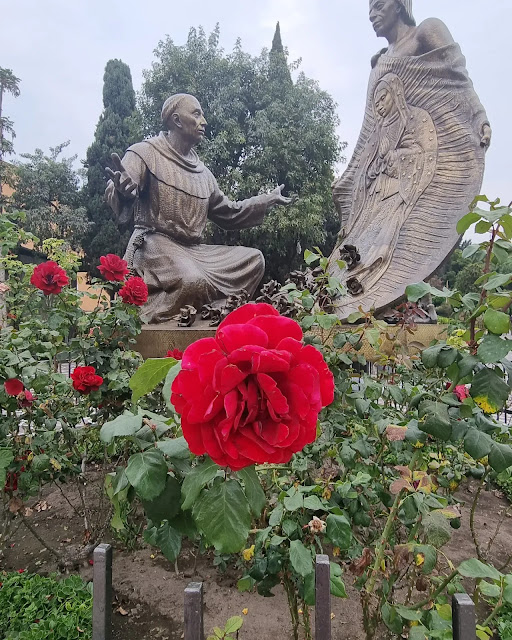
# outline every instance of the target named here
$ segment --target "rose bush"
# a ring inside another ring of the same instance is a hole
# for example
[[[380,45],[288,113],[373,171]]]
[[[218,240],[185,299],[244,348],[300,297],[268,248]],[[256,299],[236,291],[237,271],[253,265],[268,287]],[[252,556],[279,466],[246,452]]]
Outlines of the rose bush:
[[[138,277],[132,277],[126,281],[125,285],[120,289],[119,294],[120,296],[126,304],[131,304],[137,306],[142,306],[147,302],[148,296],[148,291],[147,286],[142,278]]]
[[[61,293],[63,287],[69,285],[69,279],[64,269],[59,266],[55,261],[48,261],[38,265],[34,270],[30,280],[31,284],[32,284],[39,289],[46,295],[57,294]]]
[[[315,440],[319,411],[333,401],[334,391],[333,377],[320,351],[310,345],[304,347],[302,330],[296,321],[282,316],[270,305],[262,303],[245,305],[231,313],[218,327],[215,338],[206,338],[193,343],[184,352],[181,371],[173,382],[171,401],[181,417],[182,430],[192,452],[197,455],[208,454],[217,464],[238,470],[256,463],[283,463],[289,461],[293,454]]]
[[[129,269],[125,260],[114,254],[108,254],[108,255],[100,257],[100,265],[98,266],[98,270],[106,280],[113,282],[123,282],[129,273]]]

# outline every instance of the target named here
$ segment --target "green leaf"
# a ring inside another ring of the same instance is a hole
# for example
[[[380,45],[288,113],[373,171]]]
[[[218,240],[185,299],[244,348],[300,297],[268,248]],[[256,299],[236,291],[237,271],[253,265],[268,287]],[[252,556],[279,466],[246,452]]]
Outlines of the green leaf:
[[[13,452],[9,449],[3,447],[0,451],[0,488],[3,488],[5,484],[7,475],[7,469],[14,458]]]
[[[251,576],[247,575],[238,580],[237,584],[237,588],[240,592],[244,592],[249,591],[253,588],[256,582]]]
[[[191,509],[200,493],[202,488],[212,480],[218,472],[219,468],[209,457],[204,462],[193,468],[185,477],[182,487],[182,497],[183,501],[182,508],[184,510]]]
[[[331,514],[326,519],[327,528],[326,526],[326,533],[333,544],[341,549],[345,550],[349,548],[352,542],[352,532],[350,523],[344,516]]]
[[[112,421],[106,423],[101,427],[100,434],[100,438],[103,442],[110,443],[114,437],[127,436],[132,436],[141,428],[143,417],[142,415],[133,415],[130,411],[127,411]]]
[[[484,315],[484,325],[491,333],[499,335],[510,332],[510,318],[508,314],[488,308]]]
[[[239,482],[234,479],[219,483],[208,490],[203,491],[193,508],[193,516],[197,526],[211,544],[221,553],[234,553],[243,549],[248,539],[251,523],[251,516],[249,504]]]
[[[292,512],[298,509],[303,507],[303,494],[296,489],[295,489],[294,493],[290,496],[286,496],[284,499],[284,505],[287,510]]]
[[[165,520],[170,520],[176,516],[180,510],[180,504],[181,488],[179,482],[173,477],[168,474],[164,491],[153,500],[149,501],[143,501],[143,504],[147,518],[155,524],[159,524]]]
[[[342,570],[340,566],[334,562],[330,562],[330,591],[331,595],[341,598],[346,598],[348,597],[346,592],[344,583],[341,578],[342,574]]]
[[[422,361],[423,365],[427,368],[433,368],[437,366],[437,359],[443,345],[437,344],[422,351],[421,356]]]
[[[512,341],[505,338],[505,339],[493,334],[489,334],[484,336],[483,340],[478,349],[478,358],[483,364],[497,363],[508,355],[511,349]]]
[[[442,402],[426,401],[421,404],[419,408],[419,418],[425,418],[424,422],[419,422],[418,426],[420,430],[442,440],[450,440],[452,433],[452,428],[448,412],[448,406]]]
[[[438,555],[436,547],[427,543],[426,545],[413,545],[413,554],[422,554],[424,557],[424,562],[421,568],[421,572],[425,575],[430,575],[435,567],[437,563]]]
[[[479,589],[482,594],[488,597],[495,598],[499,598],[501,591],[500,587],[496,584],[491,584],[485,581],[481,581],[479,585]]]
[[[388,628],[395,636],[399,636],[402,634],[403,626],[404,626],[402,620],[396,611],[395,607],[390,605],[387,601],[382,605],[381,610],[382,618],[385,624]]]
[[[509,284],[512,279],[512,274],[508,273],[506,274],[498,274],[492,277],[484,284],[483,288],[488,291],[493,290],[506,285]]]
[[[475,223],[479,221],[481,217],[478,213],[470,212],[461,218],[457,224],[456,230],[458,234],[463,234]]]
[[[270,527],[278,526],[281,522],[283,516],[284,510],[284,506],[282,502],[279,502],[270,514],[269,519],[269,523]]]
[[[299,540],[295,540],[290,543],[290,562],[296,573],[303,577],[305,577],[313,571],[313,561],[311,553]]]
[[[156,544],[161,550],[163,554],[169,562],[174,563],[178,557],[181,550],[181,545],[182,539],[181,534],[170,526],[168,522],[164,522],[158,529],[156,535]]]
[[[400,605],[395,605],[395,609],[401,618],[410,621],[417,621],[421,620],[424,612],[422,611],[417,611],[409,609],[407,607]]]
[[[326,507],[323,504],[319,498],[315,495],[311,495],[304,498],[304,508],[314,511],[327,511]]]
[[[496,413],[504,406],[508,399],[510,392],[510,388],[498,374],[493,369],[487,368],[483,368],[475,374],[472,380],[470,391],[470,395],[479,406],[487,413]]]
[[[243,619],[239,616],[235,616],[228,619],[225,626],[224,631],[226,633],[234,633],[242,627],[243,623]]]
[[[354,312],[349,315],[347,319],[347,323],[352,324],[356,323],[359,320],[364,317],[364,314],[360,312]]]
[[[462,254],[462,258],[466,259],[470,257],[476,253],[480,248],[480,244],[470,244],[463,250]]]
[[[425,533],[427,543],[438,549],[445,545],[450,540],[452,531],[449,523],[445,516],[436,512],[430,512],[424,516],[422,523]]]
[[[172,411],[176,411],[170,400],[171,396],[171,390],[172,384],[180,371],[181,371],[181,361],[177,361],[169,370],[166,376],[162,390],[162,394],[164,402],[166,403],[166,407]]]
[[[478,460],[488,455],[494,442],[489,435],[475,428],[470,428],[464,438],[464,449],[473,459]]]
[[[458,572],[463,576],[469,578],[478,579],[482,578],[483,579],[488,578],[494,580],[501,580],[501,574],[493,567],[473,558],[462,562],[458,568]]]
[[[246,495],[250,505],[251,510],[255,517],[259,517],[266,504],[266,498],[257,473],[254,466],[250,466],[243,469],[238,472],[238,476],[242,479],[244,486]]]
[[[135,373],[130,380],[129,385],[132,392],[132,403],[135,405],[140,398],[154,390],[165,378],[170,370],[176,363],[175,358],[148,358]]]
[[[161,450],[163,454],[171,458],[180,459],[188,459],[191,454],[187,443],[184,437],[182,435],[181,437],[172,439],[170,438],[157,442],[157,447]]]
[[[493,441],[493,442],[489,456],[489,464],[496,472],[500,473],[512,466],[512,447],[507,444],[498,443]]]
[[[167,473],[167,466],[161,452],[155,449],[150,450],[135,454],[130,457],[125,473],[130,483],[135,489],[138,495],[144,500],[152,500],[162,493],[166,485]]]
[[[430,285],[424,282],[420,282],[407,286],[405,292],[408,300],[412,302],[417,302],[423,297],[431,292],[431,288]]]

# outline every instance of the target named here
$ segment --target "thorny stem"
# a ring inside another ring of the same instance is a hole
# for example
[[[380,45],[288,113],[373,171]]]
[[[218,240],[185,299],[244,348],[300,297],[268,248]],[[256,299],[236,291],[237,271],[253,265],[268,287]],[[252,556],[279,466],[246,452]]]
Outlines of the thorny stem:
[[[378,573],[385,555],[385,549],[391,535],[395,519],[397,515],[403,492],[403,488],[397,495],[390,512],[381,538],[376,548],[375,562],[366,587],[367,594],[373,593]]]
[[[489,466],[481,479],[471,507],[470,516],[470,530],[477,554],[478,560],[485,562],[485,558],[480,546],[476,532],[475,527],[474,518],[475,520],[475,514],[481,492],[482,492],[486,479],[490,471]]]
[[[487,249],[485,263],[483,271],[483,275],[489,273],[490,269],[491,258],[494,246],[499,229],[499,225],[493,226],[491,238]],[[478,346],[476,340],[476,316],[470,320],[470,338],[469,345],[472,355],[476,355]],[[479,302],[477,308],[483,304],[487,296],[487,292],[485,288],[482,288]]]
[[[302,604],[304,621],[305,640],[312,640],[311,620],[310,618],[309,607],[304,601]]]
[[[299,624],[297,606],[297,601],[295,592],[295,588],[292,581],[291,581],[287,572],[285,571],[283,574],[283,583],[287,596],[289,609],[292,622],[294,640],[298,640],[298,632]]]

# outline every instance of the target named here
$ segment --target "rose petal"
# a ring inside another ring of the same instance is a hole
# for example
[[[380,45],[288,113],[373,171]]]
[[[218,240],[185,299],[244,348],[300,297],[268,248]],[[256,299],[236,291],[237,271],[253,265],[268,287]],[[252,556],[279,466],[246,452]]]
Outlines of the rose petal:
[[[266,316],[258,316],[249,321],[249,326],[257,327],[263,330],[268,336],[268,348],[276,348],[279,343],[285,338],[289,337],[298,341],[302,340],[303,336],[302,330],[299,324],[290,318],[280,316],[276,317]]]
[[[220,329],[232,324],[245,324],[255,317],[264,315],[267,316],[279,316],[279,312],[272,306],[266,303],[258,303],[256,304],[247,304],[242,306],[228,314],[228,316],[223,320],[219,326]]]
[[[266,333],[259,328],[250,325],[232,324],[218,329],[216,335],[216,340],[224,352],[228,353],[247,345],[258,345],[263,347],[267,347],[269,340]]]

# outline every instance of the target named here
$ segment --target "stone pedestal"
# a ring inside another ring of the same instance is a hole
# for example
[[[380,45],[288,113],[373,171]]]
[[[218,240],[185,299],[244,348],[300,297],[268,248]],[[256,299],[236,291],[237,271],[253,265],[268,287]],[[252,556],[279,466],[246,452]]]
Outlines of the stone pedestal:
[[[136,350],[140,352],[145,359],[165,357],[168,350],[178,349],[182,351],[198,339],[215,336],[216,328],[210,327],[208,323],[198,319],[192,327],[188,328],[177,327],[176,321],[152,325],[145,325],[137,341]],[[448,326],[436,324],[434,325],[418,325],[417,329],[411,333],[406,330],[390,325],[383,333],[382,352],[389,355],[393,352],[393,342],[394,336],[410,354],[416,353],[429,346],[432,341],[446,339]],[[377,359],[377,355],[370,345],[364,340],[360,353],[372,362]],[[339,328],[338,331],[350,331],[354,329],[354,325],[346,325]]]

